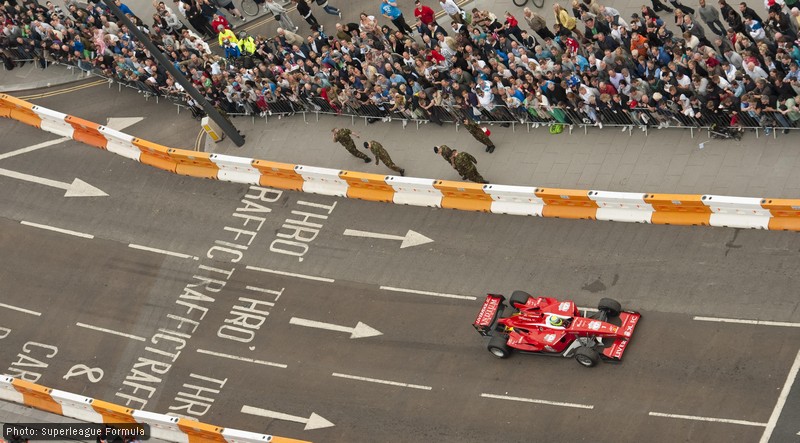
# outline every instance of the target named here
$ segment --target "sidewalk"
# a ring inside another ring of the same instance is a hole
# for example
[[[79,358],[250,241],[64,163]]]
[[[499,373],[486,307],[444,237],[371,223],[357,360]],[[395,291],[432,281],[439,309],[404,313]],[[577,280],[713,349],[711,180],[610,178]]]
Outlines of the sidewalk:
[[[24,66],[15,68],[10,70],[0,69],[0,92],[5,93],[57,86],[82,80],[81,72],[78,68],[70,69],[61,65],[50,65],[44,70],[39,68],[36,63],[28,62]]]

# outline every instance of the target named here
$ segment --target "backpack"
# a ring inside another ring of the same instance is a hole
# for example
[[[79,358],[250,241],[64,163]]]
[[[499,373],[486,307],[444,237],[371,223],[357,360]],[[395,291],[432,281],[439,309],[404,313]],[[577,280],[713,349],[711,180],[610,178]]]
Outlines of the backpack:
[[[552,134],[559,134],[563,132],[563,125],[561,124],[554,124],[549,127],[549,132]]]

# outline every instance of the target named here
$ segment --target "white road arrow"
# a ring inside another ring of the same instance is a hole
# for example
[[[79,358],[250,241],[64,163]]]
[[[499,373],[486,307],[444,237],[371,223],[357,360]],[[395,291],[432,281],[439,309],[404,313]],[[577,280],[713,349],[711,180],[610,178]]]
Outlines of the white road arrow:
[[[0,154],[0,160],[23,154],[51,146],[59,144],[65,141],[72,140],[68,137],[62,137],[60,138],[48,141],[2,154]],[[141,117],[126,117],[124,118],[109,118],[106,127],[120,131],[141,121],[145,118]]]
[[[92,197],[107,196],[108,194],[93,186],[77,178],[71,183],[61,182],[40,177],[0,168],[0,175],[57,188],[65,190],[64,197]]]
[[[350,339],[363,338],[381,335],[383,334],[381,332],[359,321],[355,328],[348,327],[305,319],[293,317],[290,320],[290,324],[342,332],[351,333]]]
[[[350,236],[394,240],[401,240],[402,242],[400,248],[405,248],[433,242],[434,240],[412,230],[409,230],[405,236],[401,236],[356,230],[346,229],[343,234],[346,236]]]
[[[113,118],[108,118],[108,122],[105,126],[114,130],[121,131],[143,120],[143,117],[129,117],[115,118],[111,117]]]
[[[305,424],[304,430],[308,430],[317,429],[336,426],[334,424],[322,417],[312,412],[309,418],[300,417],[278,412],[250,406],[244,405],[241,410],[242,413],[276,419],[295,422]]]

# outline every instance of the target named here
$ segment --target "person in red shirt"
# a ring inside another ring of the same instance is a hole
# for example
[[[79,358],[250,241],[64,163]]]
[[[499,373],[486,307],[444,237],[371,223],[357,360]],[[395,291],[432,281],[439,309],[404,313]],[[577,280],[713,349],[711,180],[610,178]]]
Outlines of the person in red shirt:
[[[511,38],[512,35],[519,43],[523,41],[520,28],[518,26],[518,21],[510,12],[506,11],[505,14],[505,21],[503,27],[503,32],[506,34],[507,38]]]
[[[427,27],[427,26],[435,21],[435,14],[433,10],[429,7],[425,5],[421,4],[421,0],[415,0],[415,5],[414,16],[421,21],[423,25]]]
[[[218,35],[219,31],[219,26],[222,25],[224,29],[231,29],[230,24],[223,14],[214,14],[214,17],[211,23],[212,28]]]

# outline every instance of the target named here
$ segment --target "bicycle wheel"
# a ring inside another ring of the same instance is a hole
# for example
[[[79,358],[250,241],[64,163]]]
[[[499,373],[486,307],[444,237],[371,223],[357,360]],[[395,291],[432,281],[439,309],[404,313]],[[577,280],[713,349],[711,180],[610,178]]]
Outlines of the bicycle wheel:
[[[514,5],[520,7],[524,6],[527,2],[529,0],[513,0]]]
[[[256,16],[259,12],[259,5],[253,0],[242,0],[241,4],[242,12],[250,16]]]
[[[536,7],[540,9],[543,8],[544,4],[544,0],[532,0],[532,2]]]

